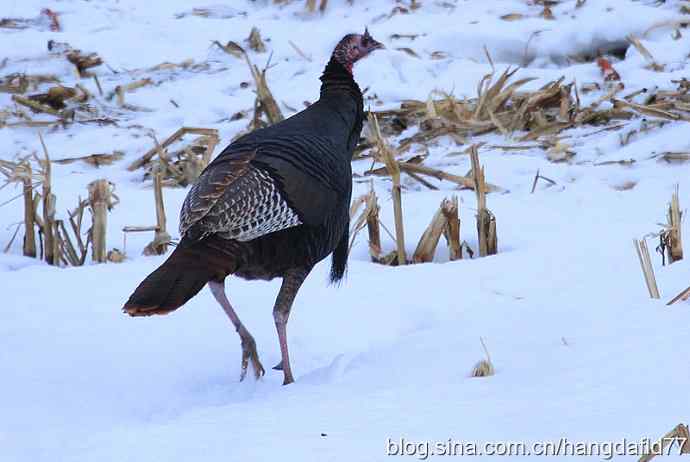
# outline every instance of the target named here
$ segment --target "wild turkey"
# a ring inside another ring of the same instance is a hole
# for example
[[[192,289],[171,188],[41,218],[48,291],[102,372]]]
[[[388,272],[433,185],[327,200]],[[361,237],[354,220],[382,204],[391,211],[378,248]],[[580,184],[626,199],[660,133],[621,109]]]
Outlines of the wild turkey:
[[[259,360],[254,339],[241,322],[225,294],[224,279],[232,274],[248,280],[283,278],[273,311],[281,352],[281,361],[275,368],[284,372],[284,385],[293,382],[288,353],[286,326],[293,301],[301,285],[316,263],[332,253],[331,282],[339,281],[345,272],[348,254],[349,218],[348,212],[351,195],[351,158],[363,126],[363,105],[362,94],[352,75],[353,64],[384,45],[365,34],[348,34],[338,43],[321,77],[320,99],[305,110],[277,124],[245,135],[231,144],[207,166],[190,190],[183,204],[180,216],[180,242],[168,259],[139,285],[122,309],[133,317],[168,313],[183,305],[207,284],[216,299],[231,320],[241,339],[242,353],[241,380],[245,377],[250,360],[257,378],[265,373]]]

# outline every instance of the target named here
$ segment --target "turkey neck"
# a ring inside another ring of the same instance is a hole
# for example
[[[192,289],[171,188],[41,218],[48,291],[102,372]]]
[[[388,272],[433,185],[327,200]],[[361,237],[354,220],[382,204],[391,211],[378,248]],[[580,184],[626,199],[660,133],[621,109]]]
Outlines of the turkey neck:
[[[354,80],[351,72],[332,56],[320,78],[322,82],[320,93],[320,102],[325,103],[339,114],[349,126],[346,143],[348,153],[350,158],[359,139],[363,123],[363,98],[359,86]]]
[[[357,101],[362,102],[362,95],[359,86],[354,80],[351,72],[333,57],[330,60],[327,64],[320,79],[322,82],[320,93],[321,98],[327,97],[331,95],[338,95],[349,94]]]

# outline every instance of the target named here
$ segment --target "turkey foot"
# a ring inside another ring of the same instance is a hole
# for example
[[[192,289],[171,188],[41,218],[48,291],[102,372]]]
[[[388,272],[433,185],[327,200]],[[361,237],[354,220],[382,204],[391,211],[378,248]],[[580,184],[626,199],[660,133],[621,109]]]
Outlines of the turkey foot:
[[[242,357],[240,381],[243,381],[246,376],[249,363],[250,360],[255,374],[255,378],[258,379],[266,373],[260,361],[257,353],[255,340],[253,338],[249,333],[245,331],[245,335],[241,335]]]
[[[281,371],[283,370],[283,364],[282,360],[271,369]]]
[[[208,285],[212,293],[231,321],[240,337],[242,350],[242,357],[240,381],[245,379],[250,359],[257,379],[264,375],[265,371],[258,357],[255,340],[240,320],[226,296],[224,288],[224,282],[220,281],[209,281]]]

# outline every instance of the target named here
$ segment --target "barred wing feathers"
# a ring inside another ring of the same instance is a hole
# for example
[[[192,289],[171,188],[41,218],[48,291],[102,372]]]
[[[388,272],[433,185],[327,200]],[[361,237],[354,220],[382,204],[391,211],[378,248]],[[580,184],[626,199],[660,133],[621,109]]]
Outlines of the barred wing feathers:
[[[196,240],[211,234],[217,234],[223,238],[249,241],[270,233],[302,224],[314,226],[322,225],[335,212],[337,203],[349,193],[348,186],[351,176],[348,163],[339,162],[337,150],[327,137],[302,134],[297,137],[275,136],[268,139],[258,136],[262,131],[256,131],[250,139],[236,141],[217,157],[205,170],[190,190],[181,210],[180,221],[180,234]]]
[[[288,204],[282,196],[276,183],[267,172],[251,164],[255,156],[255,150],[250,152],[234,153],[226,158],[223,164],[205,170],[190,190],[183,204],[180,219],[180,235],[197,240],[211,234],[217,234],[224,238],[248,241],[270,233],[301,224],[299,216]]]

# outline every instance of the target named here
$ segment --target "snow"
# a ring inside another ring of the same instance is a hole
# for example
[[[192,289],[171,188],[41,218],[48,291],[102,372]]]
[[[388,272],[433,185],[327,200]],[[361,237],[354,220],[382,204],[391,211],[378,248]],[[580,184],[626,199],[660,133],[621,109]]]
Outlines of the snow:
[[[237,335],[207,290],[178,311],[165,317],[130,319],[119,310],[131,290],[165,258],[139,256],[151,235],[129,236],[126,263],[57,269],[22,256],[19,238],[0,259],[0,461],[99,461],[386,460],[386,440],[544,441],[564,437],[580,441],[654,440],[688,418],[687,340],[690,336],[688,303],[665,306],[666,301],[689,285],[687,260],[665,267],[653,256],[662,300],[649,300],[631,240],[657,230],[676,183],[680,183],[680,207],[690,203],[689,164],[665,164],[652,157],[664,151],[688,151],[687,122],[674,122],[635,136],[623,147],[617,131],[592,134],[597,127],[578,128],[565,133],[576,154],[570,163],[550,163],[541,149],[508,152],[483,146],[480,155],[488,180],[509,192],[487,196],[498,221],[499,255],[449,262],[443,241],[435,263],[394,268],[369,263],[365,233],[360,234],[351,254],[347,279],[338,289],[326,285],[330,261],[320,264],[304,284],[293,307],[288,332],[295,383],[283,388],[281,373],[269,369],[280,357],[271,310],[280,282],[227,281],[229,297],[255,339],[267,374],[262,380],[238,382],[241,355]],[[674,41],[670,24],[682,20],[679,1],[588,0],[580,9],[571,0],[553,8],[554,22],[539,17],[540,7],[519,0],[426,2],[417,11],[389,16],[395,2],[331,0],[324,15],[306,15],[301,0],[282,7],[265,0],[213,4],[176,0],[167,2],[43,0],[8,0],[1,16],[33,18],[46,6],[59,13],[65,31],[0,29],[0,77],[14,72],[55,73],[68,85],[78,82],[69,64],[45,51],[49,38],[100,54],[108,65],[96,69],[106,94],[116,86],[150,74],[137,71],[166,61],[208,63],[206,71],[154,73],[156,84],[127,95],[127,102],[153,112],[124,112],[118,126],[79,125],[43,132],[50,154],[55,159],[122,150],[126,158],[99,170],[81,163],[53,166],[59,216],[86,194],[86,184],[102,177],[116,183],[120,202],[108,217],[108,248],[122,247],[121,227],[153,222],[153,195],[141,172],[128,172],[125,167],[151,147],[150,129],[162,140],[182,125],[218,128],[225,143],[246,126],[248,120],[226,121],[235,111],[252,109],[254,96],[246,65],[211,46],[212,40],[243,42],[253,25],[259,27],[273,56],[267,80],[278,102],[297,109],[318,97],[318,77],[334,44],[345,33],[361,31],[364,25],[387,47],[356,66],[354,74],[375,108],[397,107],[403,98],[426,99],[432,90],[452,91],[457,97],[474,97],[477,83],[491,69],[483,47],[487,49],[497,70],[524,64],[515,78],[538,77],[526,87],[533,89],[564,74],[566,81],[602,83],[599,68],[571,57],[621,46],[629,33],[639,37],[665,71],[653,72],[632,46],[616,66],[629,92],[644,88],[675,89],[673,82],[688,74],[689,33]],[[404,178],[404,206],[407,252],[411,252],[442,198],[459,195],[462,237],[476,250],[474,194],[439,181],[440,191],[428,191]],[[41,149],[35,129],[1,128],[0,159],[12,159]],[[469,157],[447,155],[465,149],[444,141],[433,148],[425,164],[463,175],[470,169]],[[24,214],[18,200],[0,208],[0,245],[5,246]],[[375,180],[383,224],[394,228],[388,180]],[[164,190],[169,230],[177,230],[177,213],[187,190]],[[484,378],[469,378],[473,365],[485,356],[479,338],[486,341],[497,374]],[[536,169],[558,184],[530,193]],[[516,143],[495,133],[473,140],[495,145]],[[209,6],[220,17],[176,16]],[[0,204],[18,194],[18,188],[0,189]],[[354,197],[368,191],[368,181],[355,181]],[[505,21],[498,18],[511,12],[526,15],[523,20]],[[251,54],[252,61],[263,67],[269,54]],[[582,95],[584,105],[602,96],[604,91]],[[354,162],[354,172],[367,171],[371,161]],[[393,34],[421,34],[417,39],[390,39]],[[415,49],[419,59],[396,50],[399,46]],[[305,60],[288,44],[291,39],[312,61]],[[0,92],[0,108],[10,105],[10,95]],[[634,165],[597,164],[635,158]],[[97,94],[93,80],[81,79],[82,85]],[[447,59],[431,59],[434,51],[446,52]],[[639,128],[640,119],[630,121],[624,130]],[[395,244],[383,234],[384,251]],[[632,180],[634,188],[621,191],[620,186]]]

